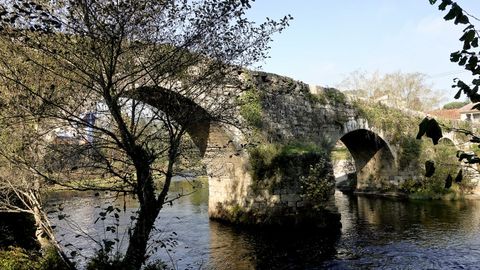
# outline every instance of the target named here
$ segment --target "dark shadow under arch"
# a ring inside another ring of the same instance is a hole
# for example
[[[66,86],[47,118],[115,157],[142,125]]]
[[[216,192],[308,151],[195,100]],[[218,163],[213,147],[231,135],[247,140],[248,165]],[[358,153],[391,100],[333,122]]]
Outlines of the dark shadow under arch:
[[[394,155],[385,141],[379,135],[369,130],[363,129],[359,129],[349,132],[340,138],[341,142],[345,145],[354,159],[357,177],[357,188],[362,188],[366,186],[370,186],[372,181],[376,183],[380,180],[388,179],[392,174],[396,168]]]
[[[142,87],[132,91],[128,92],[123,96],[137,100],[156,108],[168,115],[176,122],[184,127],[194,143],[198,148],[202,157],[204,156],[207,148],[212,118],[210,114],[203,108],[190,99],[176,92],[160,87]]]

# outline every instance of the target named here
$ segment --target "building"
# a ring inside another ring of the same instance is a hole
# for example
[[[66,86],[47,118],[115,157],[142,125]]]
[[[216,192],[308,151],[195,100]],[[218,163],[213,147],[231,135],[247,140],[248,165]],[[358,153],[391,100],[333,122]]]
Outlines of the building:
[[[480,110],[472,108],[476,105],[480,104],[480,103],[471,103],[469,104],[468,104],[459,109],[458,108],[460,115],[460,119],[465,121],[476,122],[480,122]]]

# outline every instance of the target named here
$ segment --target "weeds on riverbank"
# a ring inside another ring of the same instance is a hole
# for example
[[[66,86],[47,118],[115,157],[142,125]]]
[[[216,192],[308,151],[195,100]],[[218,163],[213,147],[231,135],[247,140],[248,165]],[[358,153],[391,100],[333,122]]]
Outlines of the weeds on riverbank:
[[[65,270],[69,269],[58,254],[54,249],[50,249],[46,251],[43,255],[38,252],[34,251],[28,251],[22,248],[18,247],[9,247],[9,248],[0,252],[0,269],[5,270]]]

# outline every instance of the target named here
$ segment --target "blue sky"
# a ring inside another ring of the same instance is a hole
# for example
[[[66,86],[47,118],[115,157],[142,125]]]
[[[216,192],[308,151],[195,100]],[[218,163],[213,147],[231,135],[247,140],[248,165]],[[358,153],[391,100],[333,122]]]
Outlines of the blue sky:
[[[330,0],[255,0],[248,16],[259,23],[266,17],[279,18],[290,13],[294,18],[289,28],[282,33],[274,36],[274,40],[271,44],[270,58],[261,64],[263,70],[287,76],[312,84],[335,87],[350,73],[356,70],[386,73],[398,71],[407,72],[420,72],[429,76],[427,81],[434,89],[444,91],[446,99],[451,100],[455,93],[451,86],[453,77],[470,78],[460,67],[449,61],[450,53],[461,48],[461,44],[458,40],[462,33],[463,27],[455,26],[452,21],[446,22],[442,19],[445,13],[430,5],[428,0]],[[480,17],[480,0],[465,0],[456,2],[470,13]]]

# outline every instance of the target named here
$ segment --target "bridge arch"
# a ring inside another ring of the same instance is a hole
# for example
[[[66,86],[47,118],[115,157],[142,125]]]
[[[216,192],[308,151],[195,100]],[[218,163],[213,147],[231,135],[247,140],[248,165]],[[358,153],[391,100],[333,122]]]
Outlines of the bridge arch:
[[[202,157],[204,156],[207,149],[209,136],[213,118],[209,112],[192,100],[176,92],[160,87],[150,87],[147,86],[138,88],[133,91],[129,92],[124,96],[142,102],[158,109],[167,114],[179,124],[185,128],[187,133],[198,148]]]
[[[208,178],[209,200],[209,217],[214,218],[225,218],[225,207],[233,205],[244,206],[248,204],[247,199],[248,190],[251,183],[251,177],[248,170],[248,158],[241,153],[243,137],[242,133],[234,126],[222,124],[201,105],[179,93],[159,87],[141,87],[132,92],[128,93],[127,97],[144,103],[156,108],[169,115],[174,121],[183,126],[195,145],[199,150],[203,162],[206,166]]]
[[[386,141],[378,134],[368,129],[362,128],[350,130],[341,136],[338,140],[343,143],[351,155],[354,161],[356,181],[356,186],[354,187],[358,190],[367,190],[382,186],[384,182],[389,180],[396,170],[396,166],[395,157],[392,150]],[[348,179],[351,181],[355,179]]]
[[[438,143],[441,144],[451,146],[456,148],[457,150],[458,148],[458,147],[455,143],[453,139],[454,138],[450,138],[445,136],[441,138]]]

